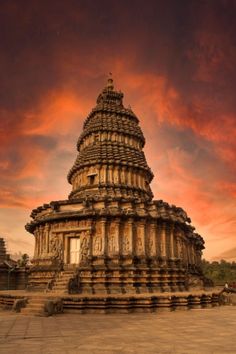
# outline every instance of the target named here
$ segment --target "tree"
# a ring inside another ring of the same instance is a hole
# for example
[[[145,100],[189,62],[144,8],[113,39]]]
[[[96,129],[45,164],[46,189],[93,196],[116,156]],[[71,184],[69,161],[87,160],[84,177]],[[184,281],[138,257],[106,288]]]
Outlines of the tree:
[[[203,274],[208,278],[212,280],[215,284],[216,285],[222,285],[226,282],[236,282],[236,263],[234,262],[231,263],[224,260],[219,261],[221,262],[212,261],[214,262],[209,262],[205,260],[202,260],[202,266]]]

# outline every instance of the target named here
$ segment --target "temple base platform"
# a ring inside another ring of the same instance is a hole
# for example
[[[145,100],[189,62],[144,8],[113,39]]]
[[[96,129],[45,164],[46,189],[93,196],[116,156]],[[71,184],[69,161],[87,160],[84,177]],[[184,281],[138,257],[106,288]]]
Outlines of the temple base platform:
[[[190,292],[163,293],[125,294],[108,295],[106,294],[93,294],[89,295],[79,294],[44,293],[40,292],[18,291],[0,291],[0,308],[8,310],[12,310],[27,315],[37,315],[46,316],[64,312],[81,314],[92,313],[126,313],[149,312],[159,313],[165,311],[199,309],[210,308],[218,306],[222,303],[221,298],[221,291],[218,289],[198,291],[197,290]]]

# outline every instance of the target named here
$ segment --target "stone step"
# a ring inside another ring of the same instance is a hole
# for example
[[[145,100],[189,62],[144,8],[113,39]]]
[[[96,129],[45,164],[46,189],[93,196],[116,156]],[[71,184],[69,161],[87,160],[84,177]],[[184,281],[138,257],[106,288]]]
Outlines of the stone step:
[[[66,289],[56,289],[52,290],[52,292],[53,294],[58,293],[62,293],[60,292],[67,293],[68,293],[68,290]]]
[[[68,282],[63,282],[65,283],[56,283],[53,288],[58,287],[58,286],[61,287],[68,287]]]
[[[59,284],[60,285],[65,285],[69,283],[69,280],[60,280],[62,281],[55,282],[54,285],[55,286]]]
[[[66,284],[57,284],[52,288],[59,288],[57,287],[66,288],[68,287],[68,283],[64,283]]]
[[[69,279],[73,277],[73,275],[69,276],[60,276],[55,280],[64,279]]]
[[[64,272],[60,272],[59,275],[71,275],[75,273],[74,271],[62,271]]]
[[[27,309],[32,308],[32,309],[43,308],[44,307],[44,303],[42,304],[43,303],[37,304],[32,303],[34,304],[29,304],[27,305]]]
[[[44,306],[32,307],[28,306],[30,307],[26,306],[28,307],[22,308],[21,313],[30,312],[35,312],[44,311]]]
[[[59,275],[56,279],[52,288],[51,293],[68,293],[68,286],[69,280],[75,276],[75,270],[66,270],[61,272],[60,273]]]
[[[41,311],[30,311],[32,310],[23,312],[21,310],[21,314],[25,316],[38,316],[45,317],[46,315],[44,311],[43,310]]]

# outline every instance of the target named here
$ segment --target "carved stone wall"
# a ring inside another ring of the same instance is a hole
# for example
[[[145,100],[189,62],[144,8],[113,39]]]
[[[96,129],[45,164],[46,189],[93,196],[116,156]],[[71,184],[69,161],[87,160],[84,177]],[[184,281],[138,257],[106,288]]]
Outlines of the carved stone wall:
[[[67,200],[45,204],[32,211],[32,220],[25,228],[35,236],[35,250],[31,278],[34,271],[35,283],[39,283],[38,278],[41,271],[42,281],[46,282],[47,274],[50,279],[62,269],[69,268],[71,262],[79,262],[76,266],[81,291],[100,292],[133,292],[184,290],[186,273],[192,272],[198,274],[204,241],[194,230],[187,215],[184,210],[160,200],[152,200],[153,195],[150,186],[153,175],[147,163],[143,150],[145,140],[138,119],[131,109],[123,106],[123,93],[114,90],[112,79],[98,97],[96,105],[84,122],[83,129],[77,144],[78,155],[68,175],[68,181],[72,186],[72,190]]]

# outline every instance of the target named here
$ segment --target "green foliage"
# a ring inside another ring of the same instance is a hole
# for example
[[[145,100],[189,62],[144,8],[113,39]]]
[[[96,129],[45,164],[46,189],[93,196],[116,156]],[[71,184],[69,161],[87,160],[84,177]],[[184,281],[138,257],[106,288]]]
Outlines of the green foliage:
[[[203,273],[205,276],[213,281],[215,285],[223,285],[227,282],[228,283],[236,282],[236,262],[228,262],[224,260],[222,260],[219,262],[215,261],[211,262],[205,261],[207,260],[202,260],[202,267]]]

